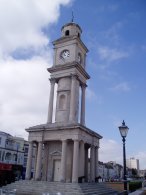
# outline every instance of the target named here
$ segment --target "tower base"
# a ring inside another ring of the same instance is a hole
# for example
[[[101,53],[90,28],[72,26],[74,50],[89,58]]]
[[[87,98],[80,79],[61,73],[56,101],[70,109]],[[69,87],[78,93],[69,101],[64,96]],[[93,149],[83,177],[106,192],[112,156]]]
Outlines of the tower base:
[[[118,192],[108,187],[103,183],[66,183],[56,182],[38,181],[32,181],[22,180],[8,185],[4,187],[3,188],[7,190],[11,190],[16,189],[16,195],[92,195],[90,194],[95,195],[117,195],[118,193]]]

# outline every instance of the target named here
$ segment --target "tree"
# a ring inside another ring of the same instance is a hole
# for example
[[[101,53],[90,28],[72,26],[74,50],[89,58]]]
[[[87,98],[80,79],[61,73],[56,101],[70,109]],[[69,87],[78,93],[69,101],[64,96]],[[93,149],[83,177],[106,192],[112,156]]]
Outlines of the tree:
[[[137,169],[132,168],[132,174],[133,176],[137,176]]]

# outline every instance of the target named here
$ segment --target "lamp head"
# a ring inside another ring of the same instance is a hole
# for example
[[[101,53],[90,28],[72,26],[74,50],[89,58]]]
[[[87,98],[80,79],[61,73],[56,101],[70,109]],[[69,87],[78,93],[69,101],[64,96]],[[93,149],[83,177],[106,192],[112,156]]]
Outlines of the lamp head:
[[[124,119],[121,126],[119,126],[119,129],[121,136],[125,138],[127,135],[129,129],[125,124],[125,122]]]

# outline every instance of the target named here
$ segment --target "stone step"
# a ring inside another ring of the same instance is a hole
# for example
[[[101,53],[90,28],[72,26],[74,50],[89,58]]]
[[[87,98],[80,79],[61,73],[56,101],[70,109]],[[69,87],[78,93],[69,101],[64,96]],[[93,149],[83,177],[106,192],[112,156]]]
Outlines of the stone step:
[[[3,189],[10,190],[15,189],[17,190],[16,195],[41,195],[44,193],[48,193],[48,195],[111,195],[117,195],[118,193],[105,185],[106,184],[96,183],[80,183],[82,184],[74,183],[65,183],[55,182],[37,181],[17,181],[17,182],[9,184],[9,185],[3,187]]]

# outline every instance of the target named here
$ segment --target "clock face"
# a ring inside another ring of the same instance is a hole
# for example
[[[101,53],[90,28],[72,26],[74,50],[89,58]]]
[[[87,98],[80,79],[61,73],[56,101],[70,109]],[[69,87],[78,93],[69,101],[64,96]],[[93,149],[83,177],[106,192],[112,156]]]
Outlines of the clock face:
[[[65,59],[69,58],[70,55],[69,50],[64,50],[62,51],[60,57],[61,55],[61,58]]]

